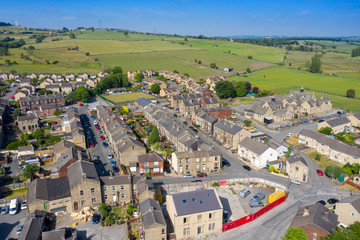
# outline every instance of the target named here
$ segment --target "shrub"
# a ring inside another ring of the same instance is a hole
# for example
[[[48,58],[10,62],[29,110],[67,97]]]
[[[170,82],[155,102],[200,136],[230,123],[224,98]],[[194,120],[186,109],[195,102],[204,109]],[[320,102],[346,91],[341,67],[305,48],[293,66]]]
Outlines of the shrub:
[[[327,165],[325,172],[328,177],[333,178],[337,178],[341,175],[342,169],[340,166],[333,165],[329,165],[328,167]]]
[[[221,185],[217,182],[215,182],[211,185],[214,187],[219,187]]]
[[[274,172],[275,168],[274,166],[270,166],[269,169],[270,172]]]

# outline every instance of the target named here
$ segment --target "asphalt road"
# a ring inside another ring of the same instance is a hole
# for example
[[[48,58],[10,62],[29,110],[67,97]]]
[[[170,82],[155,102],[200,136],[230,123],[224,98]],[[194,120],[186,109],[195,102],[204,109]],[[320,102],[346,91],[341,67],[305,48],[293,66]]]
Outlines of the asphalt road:
[[[0,239],[7,239],[12,238],[16,239],[19,237],[16,233],[16,227],[20,225],[23,225],[26,219],[26,216],[28,216],[28,211],[26,210],[18,210],[21,212],[19,212],[15,215],[5,214],[7,215],[0,215]]]

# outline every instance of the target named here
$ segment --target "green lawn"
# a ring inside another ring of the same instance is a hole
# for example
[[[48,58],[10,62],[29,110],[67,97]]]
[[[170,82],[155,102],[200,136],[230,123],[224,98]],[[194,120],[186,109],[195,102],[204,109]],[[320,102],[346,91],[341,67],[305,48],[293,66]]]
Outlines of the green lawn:
[[[15,190],[10,190],[10,191],[5,193],[5,197],[8,198],[14,198],[19,196],[26,195],[28,190],[28,188],[23,188]]]
[[[306,42],[312,42],[318,44],[320,44],[326,46],[334,46],[337,48],[333,49],[323,49],[326,51],[336,51],[350,53],[352,52],[352,49],[357,48],[355,47],[360,46],[360,43],[356,42],[354,43],[330,41],[316,40],[306,40]]]
[[[127,102],[131,102],[135,101],[139,98],[142,97],[148,99],[156,99],[156,98],[147,94],[139,92],[139,93],[118,94],[112,95],[103,95],[103,97],[112,101],[116,103]]]

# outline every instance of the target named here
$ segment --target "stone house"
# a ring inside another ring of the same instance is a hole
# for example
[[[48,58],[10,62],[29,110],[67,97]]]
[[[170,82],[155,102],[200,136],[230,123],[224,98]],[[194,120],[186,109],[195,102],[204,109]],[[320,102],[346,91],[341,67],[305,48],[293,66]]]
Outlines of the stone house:
[[[26,146],[22,146],[18,147],[18,157],[19,159],[22,158],[30,156],[33,156],[34,154],[34,149],[33,145],[28,145]]]
[[[337,118],[326,121],[319,123],[318,124],[318,130],[324,127],[328,127],[332,128],[332,132],[336,134],[340,133],[345,131],[345,128],[351,125],[351,121],[346,117],[340,117],[342,118]]]
[[[124,205],[133,201],[133,193],[132,180],[130,174],[129,176],[123,175],[118,175],[114,176],[100,176],[102,194],[104,203],[112,205]]]
[[[62,81],[63,79],[63,77],[61,73],[54,73],[51,75],[51,79],[52,78],[57,81]]]
[[[73,88],[73,84],[71,83],[61,83],[61,92],[65,94],[70,94],[68,93],[72,92]]]
[[[161,88],[159,95],[162,97],[165,97],[170,98],[174,95],[179,93],[177,89],[175,88]]]
[[[198,151],[176,152],[172,153],[171,164],[175,171],[180,174],[185,174],[187,173],[195,175],[199,172],[209,173],[214,172],[219,172],[221,169],[221,154],[214,150],[215,149],[211,149],[206,151]]]
[[[78,161],[68,167],[68,171],[67,173],[69,181],[70,190],[72,201],[73,211],[80,211],[83,207],[87,206],[93,208],[97,207],[102,203],[102,199],[100,181],[93,163],[86,161]]]
[[[162,210],[158,201],[153,199],[149,198],[139,203],[141,204],[139,204],[140,209],[143,235],[144,239],[159,240],[166,240],[167,238],[167,226]]]
[[[199,190],[167,195],[167,211],[170,222],[174,230],[177,240],[186,239],[205,238],[209,235],[219,234],[222,232],[223,214],[223,207],[216,191],[212,189],[201,189]]]
[[[108,76],[109,76],[109,74],[105,72],[101,71],[98,73],[98,77],[100,78],[104,78]]]
[[[39,79],[48,78],[50,77],[50,73],[48,72],[41,72],[43,73],[39,73]]]
[[[5,72],[0,72],[0,79],[5,80],[9,80],[9,74]]]
[[[125,166],[129,166],[130,162],[137,162],[138,160],[138,156],[146,153],[146,149],[143,144],[139,141],[130,137],[125,137],[120,143],[114,146],[115,153],[120,160],[121,161],[119,162]]]
[[[68,167],[74,163],[78,161],[89,161],[86,151],[82,150],[76,146],[72,146],[60,153],[60,157],[58,151],[56,155],[59,157],[55,159],[55,165],[56,167],[51,170],[51,176],[52,178],[61,177],[66,177],[68,173]]]
[[[19,86],[22,87],[30,85],[32,85],[32,79],[27,77],[22,77],[17,80],[19,82]]]
[[[61,94],[48,94],[50,95],[33,96],[20,98],[20,107],[23,112],[38,110],[39,110],[40,106],[44,104],[54,104],[59,108],[65,106],[65,100],[63,95]]]
[[[238,153],[240,157],[243,157],[249,160],[250,160],[251,164],[252,164],[258,168],[262,168],[266,167],[266,164],[270,162],[274,161],[278,159],[278,152],[270,147],[264,144],[254,140],[248,137],[244,138],[239,144],[238,149]]]
[[[71,81],[75,80],[75,74],[73,72],[70,72],[66,73],[65,77],[66,81]]]
[[[243,140],[243,139],[247,137],[251,138],[251,133],[248,131],[226,120],[221,119],[216,123],[214,125],[213,134],[217,141],[218,141],[222,144],[227,148],[233,150],[231,151],[236,151],[238,148],[239,142]]]
[[[37,79],[38,77],[37,73],[27,73],[26,77],[32,79]]]
[[[61,212],[72,212],[71,196],[68,178],[64,177],[65,178],[48,179],[50,178],[43,179],[37,178],[28,184],[27,203],[29,214],[37,210],[44,211],[52,213]]]
[[[299,155],[298,154],[290,156],[286,160],[286,171],[288,174],[290,179],[294,179],[299,181],[301,182],[305,182],[305,184],[308,180],[308,177],[309,167],[305,159]]]
[[[40,111],[41,111],[38,115],[42,117],[43,116],[52,116],[56,110],[57,108],[55,104],[44,104],[40,106]]]
[[[214,125],[218,120],[218,118],[202,110],[198,110],[192,117],[193,117],[193,123],[194,123],[199,126],[202,131],[208,134],[212,134],[213,132]]]
[[[342,163],[346,164],[347,163],[360,163],[360,152],[358,148],[350,146],[338,140],[329,137],[329,136],[322,134],[318,132],[305,129],[303,129],[298,136],[299,143],[301,143],[316,150],[320,153],[327,156],[332,160]]]
[[[140,174],[149,173],[153,175],[154,174],[163,174],[164,168],[164,160],[159,154],[155,153],[145,153],[147,154],[139,155],[138,158],[138,162]]]
[[[351,122],[351,126],[358,127],[360,127],[360,113],[356,113],[348,116],[347,117]]]
[[[89,79],[86,81],[86,85],[90,88],[95,88],[96,86],[96,84],[93,80]]]
[[[39,118],[34,114],[28,114],[30,115],[22,116],[18,116],[16,123],[17,126],[19,130],[23,133],[30,133],[39,128]]]
[[[46,89],[47,86],[50,85],[54,84],[55,81],[51,78],[47,78],[40,84],[40,88],[42,89]]]
[[[338,216],[320,203],[315,204],[303,207],[300,207],[292,221],[290,227],[297,228],[302,228],[307,235],[307,239],[320,240],[330,234],[336,229],[338,221]]]
[[[20,73],[10,73],[9,75],[9,79],[8,77],[9,81],[11,79],[15,79],[16,80],[20,78],[21,77]]]
[[[30,212],[30,215],[26,218],[22,229],[18,239],[19,240],[44,239],[42,238],[41,238],[43,230],[44,230],[47,224],[47,223],[51,221],[50,215],[48,212],[44,211],[35,210],[34,212]]]
[[[29,96],[29,95],[28,91],[21,89],[23,90],[19,90],[14,96],[14,100],[17,101],[21,100],[19,99],[21,98]]]
[[[231,118],[232,114],[232,109],[229,107],[218,107],[214,108],[208,108],[203,110],[210,114],[218,118],[222,119],[226,119]]]
[[[353,225],[356,221],[360,221],[360,197],[359,195],[355,195],[348,198],[346,198],[336,203],[335,212],[338,216],[338,221],[348,226]]]
[[[52,91],[54,93],[60,93],[60,84],[50,84],[52,85],[48,85],[47,84],[46,89]]]

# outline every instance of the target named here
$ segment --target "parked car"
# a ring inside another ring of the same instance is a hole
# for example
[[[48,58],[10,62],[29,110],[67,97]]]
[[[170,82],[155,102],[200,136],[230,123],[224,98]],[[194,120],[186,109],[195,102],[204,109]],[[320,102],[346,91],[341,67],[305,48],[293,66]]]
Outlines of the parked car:
[[[223,159],[222,160],[222,165],[228,167],[232,166],[231,165],[227,160]]]
[[[330,204],[334,204],[338,202],[340,200],[333,198],[331,198],[326,201]]]
[[[94,124],[95,125],[99,124],[98,123],[95,119]]]
[[[168,167],[166,167],[165,170],[165,172],[170,174],[171,172],[170,168]]]
[[[316,169],[317,174],[321,176],[325,175],[324,174],[323,171],[318,169],[317,171]]]
[[[322,119],[318,121],[319,123],[326,122],[324,121],[326,120]]]
[[[240,197],[245,198],[249,195],[252,194],[250,193],[252,192],[247,189],[242,189],[240,192]]]
[[[202,182],[202,180],[198,179],[196,180],[190,181],[193,182]]]
[[[345,229],[346,229],[350,228],[345,224],[340,222],[338,225],[338,227]]]
[[[253,196],[252,199],[253,200],[258,200],[259,201],[265,199],[265,194],[261,192],[259,192]]]
[[[27,209],[27,203],[26,202],[22,202],[21,206],[21,210],[23,210]]]
[[[103,132],[100,130],[98,130],[98,133],[101,134]]]
[[[251,168],[249,166],[245,165],[243,165],[243,168],[247,170],[247,171],[251,171]]]
[[[324,205],[326,205],[326,202],[324,200],[320,200],[315,203],[318,203]]]
[[[103,147],[108,147],[108,144],[105,142],[103,142]]]
[[[93,115],[91,115],[91,119],[95,120],[95,116]]]
[[[251,199],[249,203],[250,207],[262,207],[264,205],[262,201],[257,200],[253,199]]]
[[[112,166],[112,170],[117,173],[118,171],[119,173],[119,168],[116,166]]]
[[[98,155],[94,155],[93,159],[96,160],[100,160],[100,157]]]
[[[82,102],[81,104],[80,102],[79,106],[83,106]]]
[[[300,182],[294,179],[293,180],[292,178],[290,182],[297,185],[300,185]]]
[[[88,127],[88,123],[86,122],[84,122],[84,127]]]
[[[110,161],[111,166],[115,166],[116,164],[117,163],[113,160]]]
[[[198,177],[207,177],[207,174],[205,173],[199,173],[195,176]]]
[[[95,224],[99,223],[99,215],[95,214],[93,214],[92,219],[92,223]]]
[[[21,225],[17,226],[16,233],[16,234],[20,235],[21,232],[23,227],[24,226]]]
[[[108,159],[113,159],[113,155],[110,153],[108,153],[107,157],[108,155]]]
[[[96,125],[98,126],[94,126],[96,127],[96,130],[100,130],[100,126]]]
[[[93,142],[90,142],[89,145],[90,147],[94,147],[95,146]]]
[[[289,137],[293,135],[293,133],[288,133],[287,136]]]
[[[1,209],[1,214],[3,215],[8,213],[9,211],[9,207],[7,206],[3,206]]]
[[[105,138],[102,134],[100,137],[100,138],[102,141],[106,139]]]
[[[186,178],[193,178],[196,177],[190,174],[184,174],[183,177]]]

